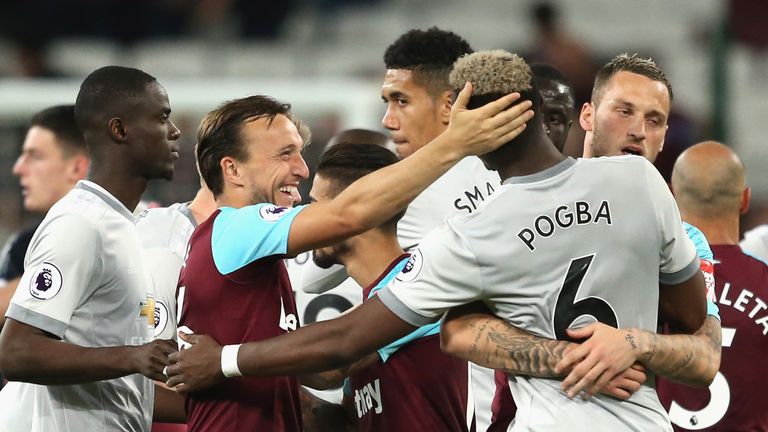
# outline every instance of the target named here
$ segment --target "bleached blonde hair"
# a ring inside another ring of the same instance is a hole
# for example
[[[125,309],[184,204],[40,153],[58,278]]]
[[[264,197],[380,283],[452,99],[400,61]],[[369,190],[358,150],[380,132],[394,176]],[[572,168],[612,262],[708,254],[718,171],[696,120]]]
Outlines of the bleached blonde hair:
[[[504,94],[527,91],[533,88],[532,82],[533,76],[530,68],[520,56],[503,50],[485,50],[463,56],[456,61],[448,79],[453,89],[461,89],[468,80],[474,87],[473,95],[498,94]]]

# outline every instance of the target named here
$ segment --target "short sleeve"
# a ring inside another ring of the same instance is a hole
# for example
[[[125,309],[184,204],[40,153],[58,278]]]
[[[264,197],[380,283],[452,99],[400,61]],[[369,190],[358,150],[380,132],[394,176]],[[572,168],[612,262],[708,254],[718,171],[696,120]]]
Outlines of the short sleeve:
[[[768,225],[761,225],[745,233],[744,238],[740,243],[741,248],[747,253],[756,258],[764,262],[768,263]]]
[[[696,252],[699,259],[700,269],[705,279],[707,300],[707,314],[720,319],[719,313],[719,309],[715,302],[714,256],[704,233],[693,225],[683,222],[684,229],[696,248]]]
[[[446,215],[437,215],[438,207],[435,203],[428,200],[431,196],[430,191],[426,190],[420,195],[408,206],[404,215],[398,222],[397,233],[399,243],[403,250],[410,251],[417,247],[431,229],[443,223]]]
[[[166,247],[155,247],[143,249],[143,259],[154,288],[155,302],[155,325],[154,338],[159,339],[169,339],[176,340],[176,291],[178,284],[180,272],[183,265],[183,259]]]
[[[660,268],[659,281],[663,284],[675,284],[683,282],[693,276],[700,266],[695,246],[686,233],[682,223],[678,208],[669,188],[659,173],[648,161],[644,166],[650,199],[653,205],[658,224],[661,244]]]
[[[696,227],[688,223],[683,221],[683,225],[686,233],[693,243],[696,249],[697,256],[702,260],[713,262],[714,257],[706,237],[703,232]]]
[[[403,270],[383,289],[378,294],[381,301],[394,313],[403,320],[414,326],[421,326],[434,322],[448,310],[453,307],[465,304],[480,298],[482,291],[482,280],[475,256],[467,240],[458,233],[449,222],[441,227],[431,232],[414,252]]]
[[[82,302],[86,298],[98,287],[103,271],[103,247],[101,237],[97,227],[79,215],[64,214],[44,223],[30,245],[25,264],[25,271],[20,281],[6,316],[48,332],[62,338],[74,312]]]
[[[285,255],[287,251],[290,227],[294,219],[305,206],[290,208],[277,206],[270,204],[258,204],[237,209],[225,207],[221,209],[213,223],[212,244],[212,250],[214,262],[219,272],[225,275],[233,272],[257,260],[267,257]]]
[[[303,292],[313,294],[321,294],[335,288],[345,281],[349,277],[344,266],[335,264],[329,268],[321,268],[316,265],[312,259],[309,259],[307,263],[302,266],[301,275],[301,288]]]

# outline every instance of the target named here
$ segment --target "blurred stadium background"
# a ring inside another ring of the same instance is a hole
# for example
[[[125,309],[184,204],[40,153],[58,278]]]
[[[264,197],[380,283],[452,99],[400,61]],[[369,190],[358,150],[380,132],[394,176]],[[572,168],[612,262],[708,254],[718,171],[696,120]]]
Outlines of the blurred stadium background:
[[[168,91],[175,121],[182,131],[182,154],[173,183],[153,183],[145,197],[163,204],[191,199],[198,185],[192,152],[197,125],[204,114],[225,100],[261,92],[291,103],[296,113],[311,124],[314,144],[306,154],[310,166],[329,137],[340,129],[359,127],[381,130],[380,120],[384,110],[379,95],[383,50],[407,29],[437,26],[460,33],[477,49],[503,48],[523,55],[530,61],[553,63],[574,83],[580,101],[587,99],[596,67],[620,52],[638,52],[659,61],[672,83],[675,97],[667,143],[658,164],[663,173],[669,171],[677,153],[703,139],[718,139],[733,147],[745,161],[755,202],[743,228],[768,222],[768,156],[764,128],[768,118],[768,6],[765,0],[654,0],[636,1],[582,0],[577,1],[489,0],[289,0],[271,1],[209,0],[5,0],[0,1],[0,201],[0,240],[32,219],[22,209],[18,183],[11,173],[31,114],[52,104],[73,103],[81,80],[96,67],[112,64],[137,67],[157,77]],[[582,132],[575,121],[567,151],[579,156]]]

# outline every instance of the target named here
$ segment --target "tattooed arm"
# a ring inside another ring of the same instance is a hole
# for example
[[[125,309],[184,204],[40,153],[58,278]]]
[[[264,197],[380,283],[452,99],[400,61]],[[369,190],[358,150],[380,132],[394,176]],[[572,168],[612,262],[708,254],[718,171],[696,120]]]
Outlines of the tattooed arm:
[[[643,332],[640,344],[648,346],[648,353],[640,358],[641,362],[658,374],[672,380],[698,387],[706,387],[711,383],[719,369],[721,350],[721,340],[722,334],[720,321],[713,316],[708,316],[702,326],[692,335],[661,335],[647,332]]]
[[[491,314],[482,303],[474,303],[450,310],[441,326],[441,347],[445,352],[468,360],[485,367],[503,370],[511,374],[547,378],[563,377],[566,375],[555,373],[555,366],[563,356],[567,346],[576,344],[564,341],[552,340],[536,336],[515,327]]]
[[[579,345],[570,342],[546,339],[521,330],[490,314],[489,310],[480,302],[452,309],[446,316],[441,326],[441,346],[445,352],[486,367],[502,370],[510,374],[546,378],[564,378],[571,369],[564,368],[557,371],[555,367],[567,352]],[[644,367],[638,364],[616,372],[600,391],[610,396],[624,400],[630,397],[646,379]],[[617,346],[619,350],[629,350],[623,346]]]
[[[587,397],[615,384],[616,379],[624,379],[620,373],[631,372],[628,368],[638,361],[661,376],[693,386],[705,386],[711,383],[720,365],[720,326],[717,318],[705,314],[702,273],[698,273],[681,284],[664,286],[661,290],[660,312],[665,320],[671,323],[674,330],[694,334],[682,335],[662,335],[636,329],[616,329],[599,322],[576,330],[568,330],[569,337],[585,341],[579,345],[537,337],[517,328],[489,314],[487,308],[474,304],[453,310],[445,318],[441,335],[444,350],[449,353],[487,367],[504,370],[513,374],[549,378],[566,377],[562,386],[572,398],[583,391]],[[690,300],[700,298],[702,305]]]
[[[660,313],[662,320],[668,323],[672,331],[686,333],[669,335],[634,329],[615,329],[598,323],[576,330],[568,330],[569,336],[577,339],[588,338],[583,344],[567,353],[556,367],[557,370],[572,368],[570,373],[563,382],[563,388],[572,396],[584,391],[587,395],[594,394],[607,379],[602,375],[604,371],[610,372],[613,363],[619,368],[636,360],[642,362],[647,368],[668,379],[693,386],[704,387],[711,383],[719,369],[721,349],[720,344],[721,336],[720,323],[717,318],[706,314],[706,300],[703,276],[699,271],[692,278],[679,284],[661,286],[660,291]],[[601,352],[603,348],[591,340],[597,334],[606,335],[614,334],[609,346],[625,345],[631,348],[629,357],[616,358],[606,361]]]

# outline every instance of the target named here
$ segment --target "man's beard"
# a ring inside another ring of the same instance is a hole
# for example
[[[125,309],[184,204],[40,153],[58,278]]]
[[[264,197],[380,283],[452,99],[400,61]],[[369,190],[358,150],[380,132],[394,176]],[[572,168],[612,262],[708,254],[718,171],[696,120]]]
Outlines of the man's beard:
[[[312,258],[314,263],[318,268],[327,269],[331,267],[336,264],[341,264],[334,254],[318,254],[318,251],[314,251]]]

